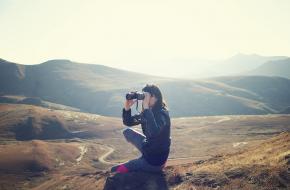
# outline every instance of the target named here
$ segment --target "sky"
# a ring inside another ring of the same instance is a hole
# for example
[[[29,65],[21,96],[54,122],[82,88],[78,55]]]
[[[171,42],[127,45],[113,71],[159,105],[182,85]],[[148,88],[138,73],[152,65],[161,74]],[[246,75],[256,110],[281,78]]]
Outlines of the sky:
[[[100,64],[145,73],[166,75],[174,72],[180,62],[186,62],[186,64],[195,64],[195,60],[201,59],[214,60],[222,60],[239,53],[269,55],[281,55],[290,56],[290,0],[174,0],[48,0],[0,0],[0,57],[7,60],[24,64],[37,64],[52,59],[69,59],[78,62]]]

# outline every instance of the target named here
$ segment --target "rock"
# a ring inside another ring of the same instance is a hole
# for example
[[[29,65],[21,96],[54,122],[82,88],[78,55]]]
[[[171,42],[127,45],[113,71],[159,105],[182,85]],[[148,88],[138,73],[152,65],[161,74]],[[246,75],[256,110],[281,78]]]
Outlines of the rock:
[[[176,175],[169,176],[168,180],[168,184],[171,185],[175,185],[180,184],[183,180],[182,176],[179,174],[174,174]]]
[[[192,176],[194,174],[192,173],[188,172],[187,171],[186,176]]]
[[[160,173],[140,172],[131,172],[127,173],[117,173],[111,176],[107,177],[106,184],[105,182],[104,190],[168,190],[169,188],[167,183],[166,176],[164,173]]]
[[[269,181],[272,187],[275,187],[277,189],[286,188],[287,186],[286,182],[278,176],[271,176],[269,179]]]
[[[259,182],[258,178],[254,176],[249,176],[248,179],[248,183],[253,184],[258,184]]]
[[[279,176],[285,183],[290,185],[290,173],[286,170],[284,171],[279,172]]]
[[[193,162],[198,165],[204,163],[206,161],[204,160],[200,160]]]
[[[198,186],[205,186],[215,188],[222,186],[228,183],[228,179],[223,175],[210,173],[204,172],[196,172],[195,174],[194,172],[192,176],[187,176],[187,180],[191,181],[191,184]]]
[[[245,169],[239,168],[234,168],[236,169],[232,169],[228,171],[224,172],[227,177],[231,179],[240,178],[245,176],[247,172],[248,171],[243,170]]]

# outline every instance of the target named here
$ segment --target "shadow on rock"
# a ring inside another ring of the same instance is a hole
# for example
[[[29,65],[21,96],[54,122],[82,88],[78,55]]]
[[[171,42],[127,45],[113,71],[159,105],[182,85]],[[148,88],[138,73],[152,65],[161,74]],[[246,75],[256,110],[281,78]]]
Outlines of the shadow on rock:
[[[166,181],[166,174],[164,173],[159,173],[139,172],[130,172],[128,173],[117,173],[112,176],[107,177],[106,184],[105,182],[104,190],[137,190],[135,189],[142,190],[168,190],[169,188]]]

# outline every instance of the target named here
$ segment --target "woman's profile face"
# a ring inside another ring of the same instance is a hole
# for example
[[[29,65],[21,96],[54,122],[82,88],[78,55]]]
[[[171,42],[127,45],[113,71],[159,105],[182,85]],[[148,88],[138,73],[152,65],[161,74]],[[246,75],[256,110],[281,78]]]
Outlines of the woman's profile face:
[[[149,107],[153,107],[157,101],[157,98],[153,95],[152,95],[149,100]]]

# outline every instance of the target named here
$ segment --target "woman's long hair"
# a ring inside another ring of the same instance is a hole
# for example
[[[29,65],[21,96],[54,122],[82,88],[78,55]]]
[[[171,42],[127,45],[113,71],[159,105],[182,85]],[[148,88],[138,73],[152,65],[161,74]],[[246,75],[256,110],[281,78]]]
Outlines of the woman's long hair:
[[[148,92],[152,95],[154,95],[157,99],[157,100],[152,109],[152,111],[156,112],[162,109],[163,108],[167,110],[168,110],[168,107],[164,99],[163,100],[163,96],[159,87],[155,84],[146,84],[145,87],[143,87],[142,91],[144,92]]]

